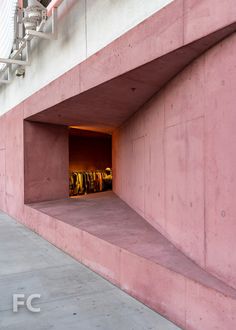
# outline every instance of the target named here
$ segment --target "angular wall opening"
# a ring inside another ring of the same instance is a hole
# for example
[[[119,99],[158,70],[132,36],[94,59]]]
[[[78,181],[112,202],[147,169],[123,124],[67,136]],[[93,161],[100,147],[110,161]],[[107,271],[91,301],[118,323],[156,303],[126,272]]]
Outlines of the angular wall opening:
[[[70,197],[77,198],[84,195],[112,190],[112,135],[83,129],[77,126],[70,127],[66,126],[44,123],[25,121],[24,124],[24,200],[26,204],[54,200],[62,199]]]

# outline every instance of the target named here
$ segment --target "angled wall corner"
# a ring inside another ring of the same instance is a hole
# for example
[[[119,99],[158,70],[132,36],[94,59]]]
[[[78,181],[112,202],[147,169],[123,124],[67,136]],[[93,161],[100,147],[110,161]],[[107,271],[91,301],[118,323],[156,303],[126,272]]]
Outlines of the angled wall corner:
[[[160,231],[183,252],[203,268],[227,283],[236,289],[236,278],[235,274],[236,264],[235,254],[231,253],[235,248],[235,236],[236,232],[235,221],[236,212],[234,199],[236,194],[235,148],[236,138],[235,132],[236,120],[235,106],[236,102],[236,95],[234,91],[236,80],[235,60],[236,52],[236,35],[234,34],[224,40],[193,62],[171,81],[120,128],[113,135],[113,162],[115,177],[114,187],[115,193]]]

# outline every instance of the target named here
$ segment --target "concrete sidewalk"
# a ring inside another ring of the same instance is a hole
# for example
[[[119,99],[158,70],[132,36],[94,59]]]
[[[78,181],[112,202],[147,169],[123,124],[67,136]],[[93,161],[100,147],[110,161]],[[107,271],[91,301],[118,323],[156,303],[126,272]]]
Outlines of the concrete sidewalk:
[[[0,212],[0,329],[15,329],[26,330],[30,329],[39,330],[47,329],[65,330],[74,329],[85,330],[89,329],[124,330],[152,329],[159,330],[173,330],[179,328],[117,288],[64,253],[26,228],[16,222],[5,214]],[[41,313],[33,313],[21,306],[18,313],[13,313],[12,295],[16,293],[23,293],[27,297],[32,294],[40,294],[41,298],[35,301],[32,305],[41,309]]]

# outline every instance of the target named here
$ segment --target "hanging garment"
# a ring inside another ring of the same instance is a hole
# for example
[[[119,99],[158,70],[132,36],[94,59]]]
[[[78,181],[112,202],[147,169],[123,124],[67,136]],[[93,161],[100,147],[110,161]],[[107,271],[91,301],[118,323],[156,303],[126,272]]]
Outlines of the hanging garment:
[[[82,171],[74,172],[70,173],[69,178],[70,195],[79,195],[91,193],[105,191],[103,190],[111,189],[112,185],[112,173],[111,175],[107,175],[106,171],[101,171],[97,170],[95,171]]]
[[[79,184],[78,182],[79,186],[79,189],[78,190],[79,194],[83,194],[84,190],[83,185],[83,174],[82,173],[78,173],[77,178],[78,176],[78,180]]]
[[[89,173],[90,187],[90,192],[94,192],[94,181],[93,177],[94,177],[92,172]]]
[[[99,190],[102,191],[103,189],[103,182],[102,173],[99,173]]]

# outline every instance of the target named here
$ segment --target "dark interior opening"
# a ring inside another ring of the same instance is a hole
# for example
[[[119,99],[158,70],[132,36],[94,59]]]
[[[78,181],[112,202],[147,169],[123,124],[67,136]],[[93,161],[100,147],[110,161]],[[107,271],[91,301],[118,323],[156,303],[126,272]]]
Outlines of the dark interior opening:
[[[101,192],[103,191],[112,190],[112,136],[108,134],[93,131],[83,130],[76,127],[69,127],[69,191],[70,197],[78,197],[82,195]]]

